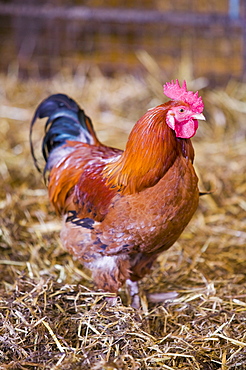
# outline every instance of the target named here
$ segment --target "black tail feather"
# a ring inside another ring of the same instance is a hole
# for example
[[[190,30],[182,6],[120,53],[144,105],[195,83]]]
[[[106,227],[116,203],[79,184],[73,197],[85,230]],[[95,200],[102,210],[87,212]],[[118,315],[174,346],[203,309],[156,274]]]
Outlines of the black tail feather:
[[[34,124],[38,118],[49,117],[45,125],[45,134],[42,145],[42,152],[46,163],[52,150],[64,144],[68,140],[81,141],[90,144],[95,144],[97,141],[96,137],[90,118],[85,115],[84,111],[80,109],[76,102],[64,94],[55,94],[57,95],[52,95],[43,101],[38,107],[31,123],[30,132],[30,140],[31,152],[36,168],[41,172],[35,153],[32,137]]]

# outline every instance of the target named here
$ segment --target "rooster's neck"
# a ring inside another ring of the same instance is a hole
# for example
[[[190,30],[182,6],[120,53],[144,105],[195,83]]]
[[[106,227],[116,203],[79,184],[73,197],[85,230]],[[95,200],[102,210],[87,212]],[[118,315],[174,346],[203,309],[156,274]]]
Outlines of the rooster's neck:
[[[129,136],[125,151],[115,162],[112,162],[106,166],[104,173],[107,178],[107,185],[118,188],[123,194],[132,194],[154,185],[161,179],[174,162],[176,158],[180,155],[189,156],[191,151],[185,148],[192,147],[190,140],[181,141],[177,139],[173,130],[168,127],[166,123],[166,115],[169,108],[166,103],[150,110],[136,123]]]

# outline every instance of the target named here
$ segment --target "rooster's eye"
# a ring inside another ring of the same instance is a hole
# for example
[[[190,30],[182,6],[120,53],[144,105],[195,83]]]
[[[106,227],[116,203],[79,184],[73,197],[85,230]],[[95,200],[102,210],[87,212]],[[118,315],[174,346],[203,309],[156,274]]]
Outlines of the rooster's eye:
[[[180,111],[182,114],[184,112],[184,108],[180,108],[179,112]]]

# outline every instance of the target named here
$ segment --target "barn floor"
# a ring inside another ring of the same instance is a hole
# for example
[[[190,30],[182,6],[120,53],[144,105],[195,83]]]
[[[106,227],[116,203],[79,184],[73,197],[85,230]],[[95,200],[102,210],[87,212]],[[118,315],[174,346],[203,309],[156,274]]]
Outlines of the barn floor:
[[[212,190],[212,194],[201,197],[199,207],[193,219],[176,244],[159,258],[151,275],[141,281],[142,310],[135,310],[126,305],[126,295],[123,289],[116,307],[111,307],[105,299],[106,294],[95,292],[88,272],[61,248],[59,237],[60,222],[50,207],[42,176],[34,169],[28,142],[30,120],[37,104],[48,95],[58,92],[66,93],[75,98],[92,118],[100,139],[107,144],[123,147],[132,124],[149,108],[164,101],[161,78],[152,73],[140,78],[126,75],[106,79],[97,68],[85,72],[82,68],[73,77],[66,71],[50,80],[37,80],[19,81],[12,70],[8,76],[0,76],[0,114],[1,118],[0,147],[0,207],[1,211],[0,260],[0,369],[50,369],[75,370],[152,369],[213,370],[246,369],[246,267],[245,255],[246,237],[246,150],[245,139],[246,85],[232,81],[222,90],[210,90],[209,86],[200,90],[205,81],[197,79],[190,87],[201,91],[205,104],[206,123],[200,122],[199,132],[193,140],[196,153],[195,165],[200,179],[200,190]],[[156,292],[177,292],[177,297],[164,302],[154,303],[148,300],[148,294]]]

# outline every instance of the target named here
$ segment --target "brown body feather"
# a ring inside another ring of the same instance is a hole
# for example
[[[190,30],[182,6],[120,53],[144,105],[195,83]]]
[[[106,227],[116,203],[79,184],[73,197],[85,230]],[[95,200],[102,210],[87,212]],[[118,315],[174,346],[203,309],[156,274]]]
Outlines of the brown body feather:
[[[105,146],[95,139],[95,145],[69,141],[64,145],[74,149],[51,169],[49,181],[49,196],[57,212],[64,215],[64,221],[61,237],[64,247],[91,270],[97,287],[106,290],[116,292],[127,279],[138,280],[148,273],[153,262],[161,252],[167,249],[175,242],[191,219],[197,207],[199,195],[196,176],[193,166],[194,152],[190,139],[178,139],[175,133],[166,123],[166,115],[171,106],[176,106],[178,102],[168,102],[148,111],[135,125],[130,135],[124,152]]]

